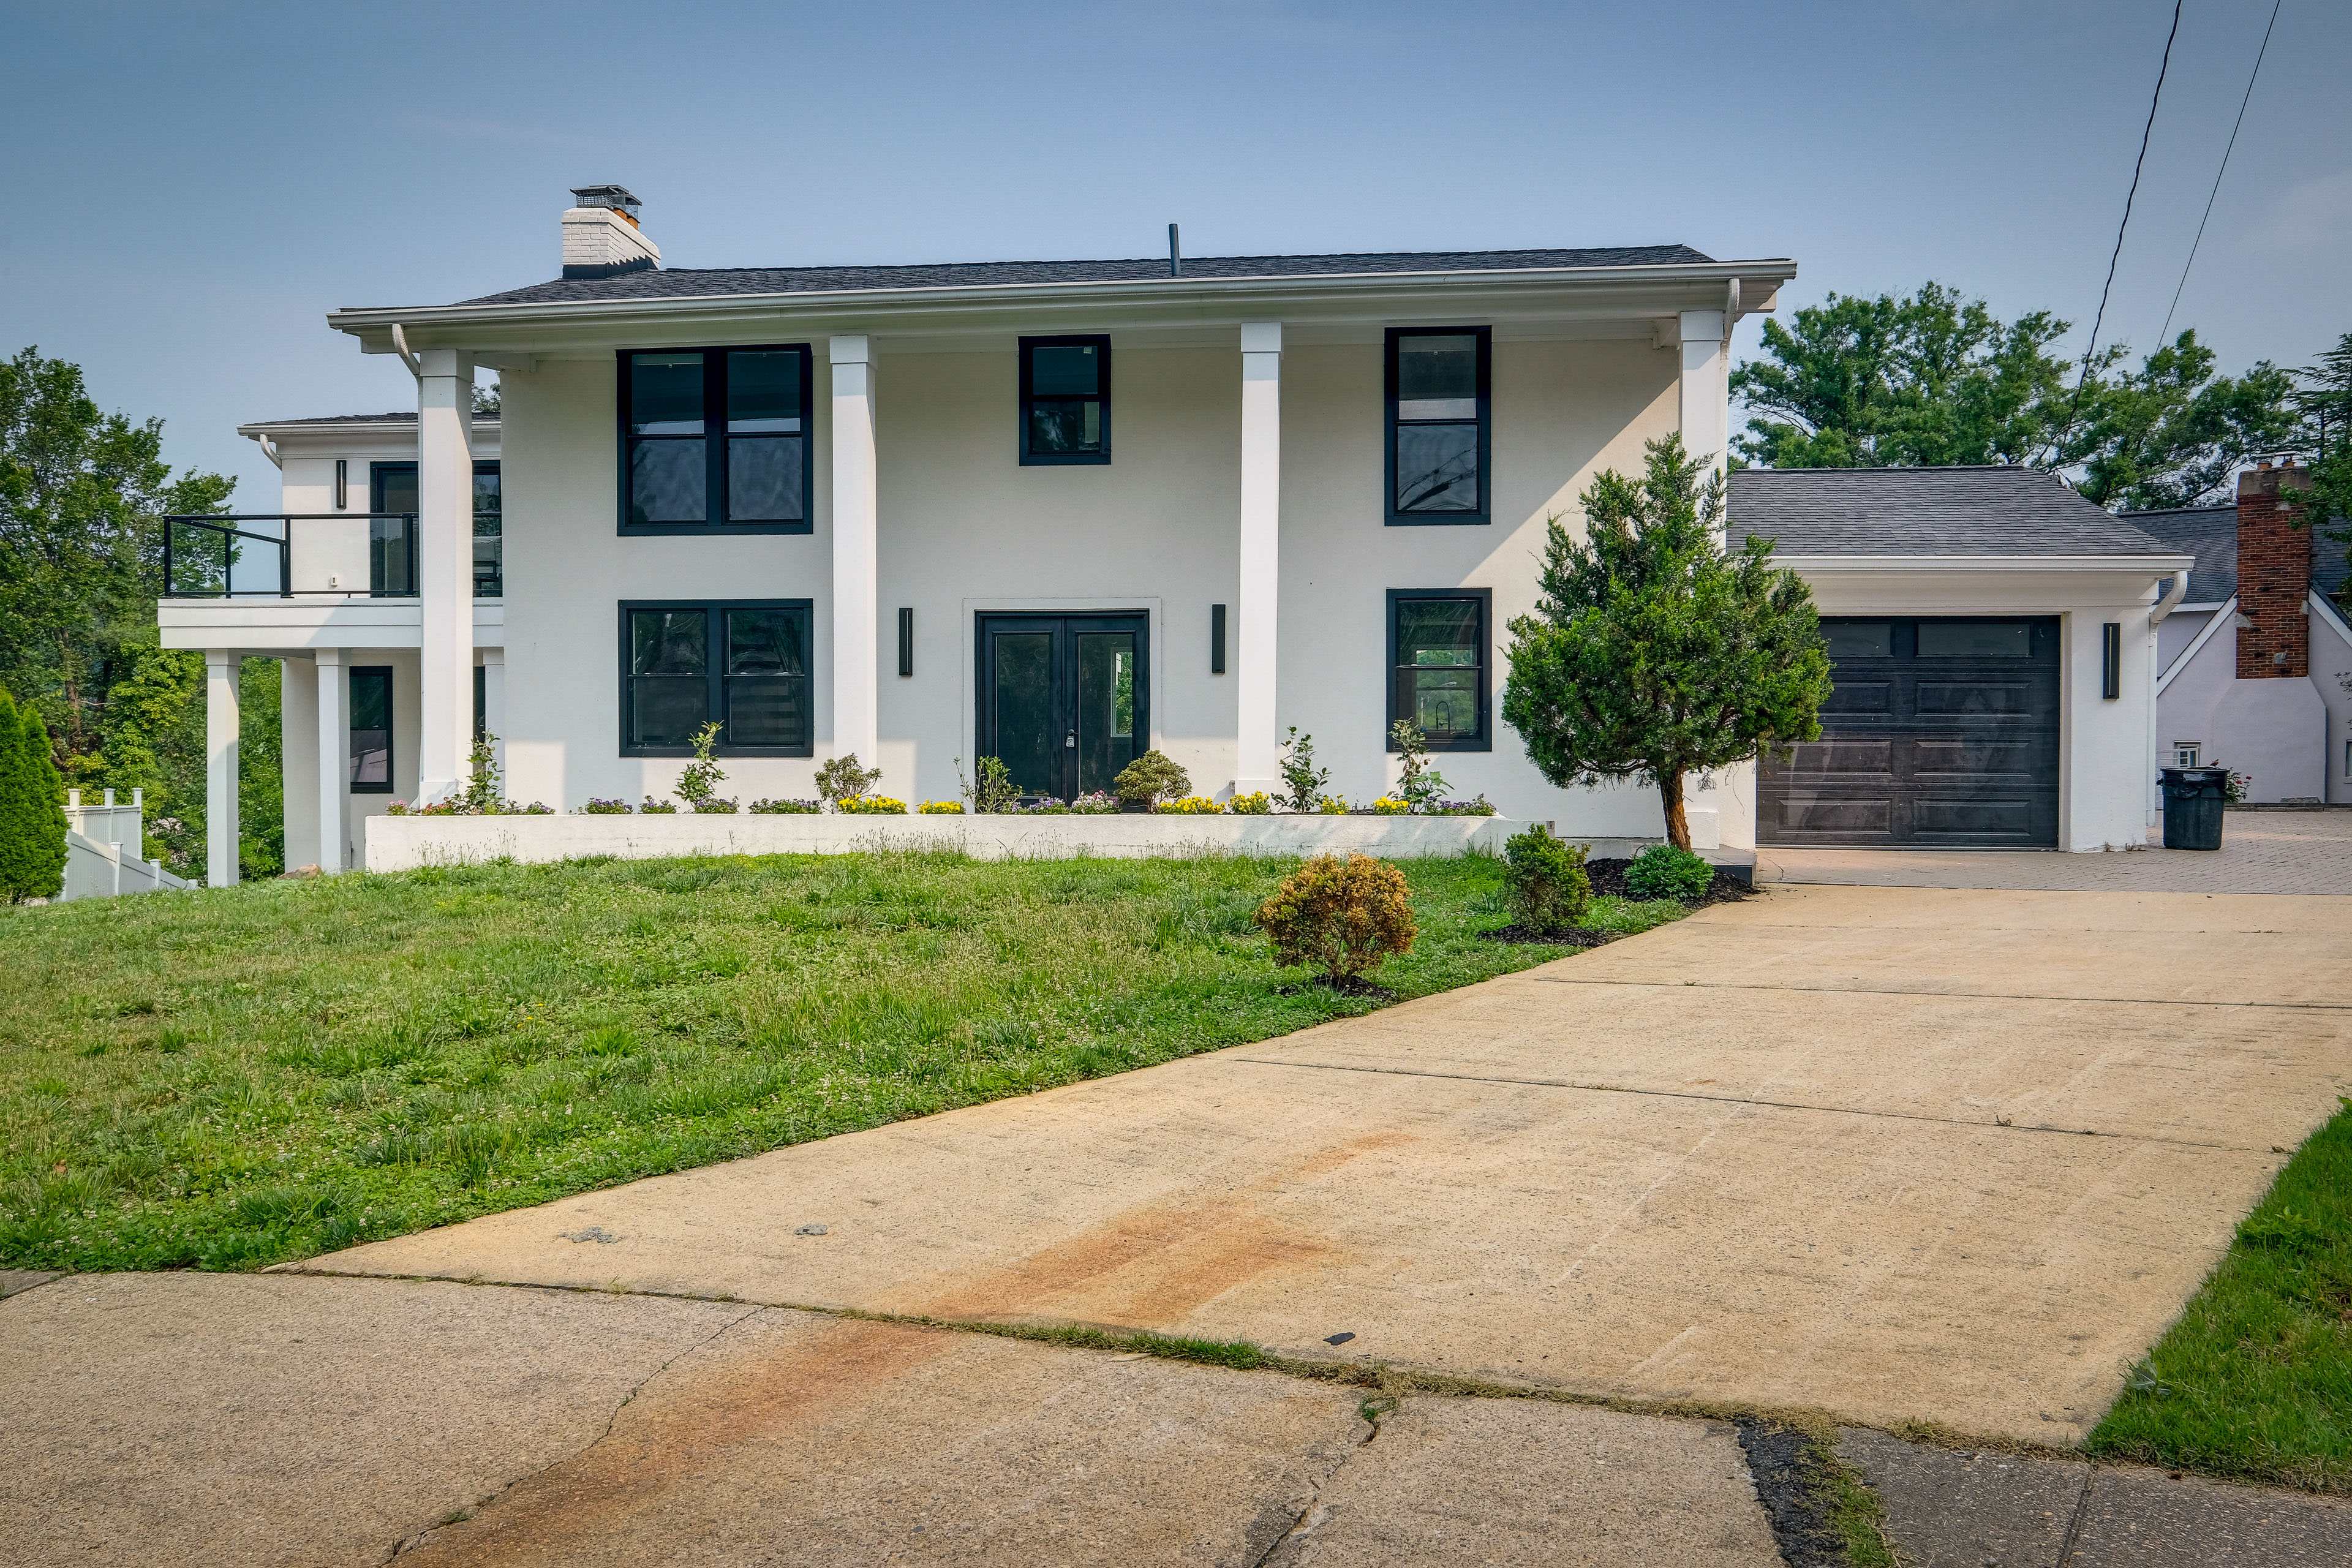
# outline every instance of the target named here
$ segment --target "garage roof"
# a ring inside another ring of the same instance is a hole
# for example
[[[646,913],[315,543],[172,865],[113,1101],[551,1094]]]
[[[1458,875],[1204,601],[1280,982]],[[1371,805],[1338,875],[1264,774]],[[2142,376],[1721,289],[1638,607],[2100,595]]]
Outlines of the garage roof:
[[[1832,469],[1744,469],[1729,476],[1730,518],[1750,536],[1776,541],[1779,553],[1794,556],[2117,556],[2176,554],[2178,549],[2095,505],[2047,472],[2021,466]]]

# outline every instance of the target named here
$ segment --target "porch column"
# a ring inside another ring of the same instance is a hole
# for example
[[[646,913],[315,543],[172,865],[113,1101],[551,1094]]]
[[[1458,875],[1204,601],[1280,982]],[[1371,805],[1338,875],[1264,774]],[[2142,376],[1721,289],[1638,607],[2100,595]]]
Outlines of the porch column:
[[[348,679],[341,648],[320,648],[314,653],[317,666],[319,838],[315,861],[323,876],[345,870],[347,848],[346,816],[349,785]]]
[[[1248,322],[1241,327],[1243,374],[1235,649],[1236,742],[1234,793],[1270,791],[1278,786],[1276,714],[1282,328],[1280,322]]]
[[[1707,459],[1717,471],[1724,469],[1728,440],[1727,373],[1726,352],[1726,312],[1719,310],[1689,310],[1679,314],[1680,362],[1679,405],[1681,436],[1687,454]]]
[[[869,337],[860,334],[832,337],[830,345],[833,376],[831,492],[832,575],[833,752],[837,756],[856,752],[866,766],[877,766],[878,752],[877,509],[877,470],[873,369]]]
[[[473,384],[471,358],[464,350],[426,349],[420,353],[418,481],[421,627],[418,766],[420,804],[447,797],[462,786],[471,743],[473,645],[472,534],[473,489],[470,432]]]
[[[206,765],[207,887],[233,886],[238,879],[239,652],[233,649],[207,649],[205,654],[206,668]]]

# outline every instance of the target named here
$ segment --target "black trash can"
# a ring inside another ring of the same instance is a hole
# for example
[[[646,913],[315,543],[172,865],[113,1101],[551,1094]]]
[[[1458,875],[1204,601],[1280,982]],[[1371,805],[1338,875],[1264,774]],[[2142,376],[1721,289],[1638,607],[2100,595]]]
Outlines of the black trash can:
[[[2160,771],[2163,803],[2163,846],[2168,849],[2218,850],[2221,845],[2227,770],[2216,767],[2167,768]]]

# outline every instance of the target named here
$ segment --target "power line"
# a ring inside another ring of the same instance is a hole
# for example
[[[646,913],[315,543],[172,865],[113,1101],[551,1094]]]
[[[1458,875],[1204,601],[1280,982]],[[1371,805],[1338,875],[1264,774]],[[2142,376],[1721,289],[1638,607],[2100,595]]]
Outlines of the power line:
[[[2145,162],[2181,16],[2184,0],[2177,0],[2133,175],[2097,311],[2082,365],[2074,397],[2069,403],[2067,422],[2053,444],[2052,456],[2053,462],[2060,458],[2066,437],[2070,435],[2081,395],[2087,384],[2100,331]]]
[[[2273,10],[2257,54],[2255,62],[2207,204],[2158,341],[2160,349],[2169,338],[2169,324],[2175,313],[2208,222],[2256,82],[2283,1],[2274,0]]]

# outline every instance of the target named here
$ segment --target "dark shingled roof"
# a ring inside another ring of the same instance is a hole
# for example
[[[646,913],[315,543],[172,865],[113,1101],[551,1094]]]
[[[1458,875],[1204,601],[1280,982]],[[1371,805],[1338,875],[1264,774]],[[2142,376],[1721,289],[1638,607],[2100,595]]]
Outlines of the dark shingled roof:
[[[903,266],[643,270],[601,279],[560,279],[463,301],[467,305],[572,302],[741,295],[1157,280],[1169,279],[1168,258],[1161,257],[1111,260],[979,262]],[[1182,258],[1182,279],[1192,280],[1550,268],[1579,268],[1709,264],[1714,259],[1684,245],[1625,247]]]
[[[1730,519],[1751,537],[1778,540],[1778,552],[1790,555],[1907,556],[2121,556],[2172,553],[2173,547],[2100,508],[2045,472],[2021,466],[1845,469],[1744,469],[1729,476]]]
[[[2237,592],[2237,510],[2233,502],[2213,506],[2124,513],[2124,519],[2178,551],[2196,557],[2190,571],[2188,597],[2193,603],[2221,603]],[[2312,584],[2325,595],[2337,595],[2352,574],[2344,548],[2323,536],[2314,540]]]

